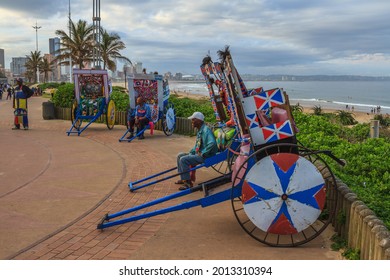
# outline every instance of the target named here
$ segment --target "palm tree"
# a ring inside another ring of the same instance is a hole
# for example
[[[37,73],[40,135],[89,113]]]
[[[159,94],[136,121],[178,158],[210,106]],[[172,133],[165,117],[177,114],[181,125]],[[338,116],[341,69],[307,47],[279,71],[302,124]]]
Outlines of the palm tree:
[[[112,71],[116,71],[116,64],[115,60],[117,59],[122,60],[131,64],[132,64],[131,60],[126,57],[122,56],[119,51],[124,49],[126,48],[124,43],[120,40],[120,36],[116,33],[111,33],[109,34],[106,30],[102,30],[102,36],[101,49],[100,47],[103,64],[103,69],[107,68]]]
[[[61,65],[69,65],[69,57],[71,57],[73,65],[77,65],[81,69],[83,68],[85,63],[91,62],[93,59],[92,55],[93,51],[93,44],[95,43],[93,31],[94,29],[93,25],[88,25],[86,21],[80,19],[75,25],[73,21],[71,21],[71,36],[62,30],[56,30],[56,35],[60,37],[61,43],[61,47],[57,59]]]
[[[49,72],[53,72],[54,65],[54,61],[50,61],[45,57],[43,57],[39,64],[39,70],[41,74],[44,73],[44,82],[47,82],[48,80],[48,74]]]
[[[30,82],[35,79],[33,78],[36,77],[36,70],[34,73],[33,70],[30,70],[26,69],[28,70],[24,73],[24,77]]]
[[[29,72],[35,73],[34,82],[35,84],[37,81],[37,71],[39,68],[39,64],[41,61],[42,60],[41,53],[40,51],[36,51],[32,52],[31,50],[31,54],[26,56],[27,57],[27,61],[25,65],[27,69],[28,73]]]
[[[314,115],[322,115],[323,111],[322,113],[322,109],[320,105],[314,105],[316,106],[312,107],[312,109],[314,113]]]
[[[336,115],[338,119],[342,125],[352,125],[357,123],[358,122],[354,119],[354,115],[353,113],[342,110],[338,110],[336,113]]]
[[[293,112],[303,112],[304,110],[303,106],[301,106],[298,102],[296,105],[292,105],[291,108]]]

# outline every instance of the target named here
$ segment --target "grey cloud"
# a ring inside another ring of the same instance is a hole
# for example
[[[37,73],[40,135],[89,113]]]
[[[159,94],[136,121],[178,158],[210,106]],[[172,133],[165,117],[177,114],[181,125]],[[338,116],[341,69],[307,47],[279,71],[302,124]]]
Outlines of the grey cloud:
[[[189,72],[197,72],[200,61],[208,51],[216,58],[216,51],[222,48],[226,45],[230,45],[237,64],[246,69],[291,69],[295,68],[318,69],[323,65],[327,65],[326,71],[330,71],[333,61],[361,55],[383,53],[385,58],[389,56],[388,46],[390,41],[390,22],[388,18],[390,2],[383,0],[374,0],[369,2],[361,0],[347,0],[343,1],[333,0],[322,1],[302,0],[249,0],[237,1],[205,0],[189,1],[181,0],[171,1],[140,0],[135,1],[111,0],[101,1],[103,17],[101,25],[109,31],[118,33],[127,46],[123,54],[134,60],[140,60],[151,65],[155,68],[164,67]],[[45,0],[31,1],[14,0],[2,4],[2,8],[23,12],[23,16],[28,15],[30,20],[36,16],[39,24],[45,25],[40,34],[50,31],[49,23],[54,21],[49,17],[66,17],[68,10],[68,0],[52,1]],[[92,0],[71,0],[73,20],[83,19],[92,24]],[[61,29],[66,29],[66,18],[63,22]],[[35,40],[28,29],[30,40]],[[8,36],[1,41],[11,41]],[[57,28],[53,26],[52,37]],[[381,71],[386,67],[382,66]]]

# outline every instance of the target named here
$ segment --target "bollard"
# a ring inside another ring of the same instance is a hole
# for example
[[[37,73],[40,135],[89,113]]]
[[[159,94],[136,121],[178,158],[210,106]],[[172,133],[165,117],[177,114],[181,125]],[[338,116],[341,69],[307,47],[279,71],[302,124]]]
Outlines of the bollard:
[[[390,260],[390,248],[387,248],[385,251],[385,255],[384,260]]]
[[[349,227],[350,229],[348,235],[348,246],[351,248],[358,248],[357,239],[357,233],[359,229],[358,226],[359,215],[357,210],[356,208],[365,204],[361,200],[357,200],[352,203]]]
[[[374,258],[374,260],[385,260],[386,258],[385,254],[387,249],[389,249],[390,247],[390,232],[386,230],[387,231],[381,231],[377,233],[376,237],[378,242],[377,244],[378,248],[376,248]]]
[[[363,209],[365,210],[360,211],[359,215],[362,217],[361,226],[361,236],[360,249],[361,253],[360,255],[361,259],[365,259],[367,258],[369,253],[368,252],[369,248],[370,236],[371,228],[368,227],[368,222],[372,220],[377,219],[373,211],[368,208]]]
[[[374,238],[371,231],[373,227],[381,223],[381,219],[380,221],[374,214],[370,214],[364,218],[363,221],[363,227],[362,238],[363,242],[362,242],[361,259],[367,260],[370,259],[370,253],[371,253],[374,241]]]
[[[343,204],[344,196],[343,194],[347,191],[349,191],[349,188],[344,184],[340,185],[339,185],[337,189],[337,205],[335,213],[336,216],[334,229],[340,236],[341,234],[341,230],[343,226],[342,221],[339,219],[340,215],[345,215],[345,212],[343,208]]]
[[[379,136],[379,120],[371,120],[370,127],[370,138],[378,138]]]
[[[375,259],[375,256],[377,248],[377,241],[376,234],[378,231],[378,225],[382,231],[382,226],[384,226],[384,225],[383,221],[377,218],[370,221],[369,220],[368,226],[371,230],[369,233],[370,239],[371,237],[370,243],[369,243],[366,245],[368,249],[369,254],[366,258],[370,260]],[[375,231],[374,229],[375,227]]]
[[[345,185],[346,187],[342,189],[339,189],[339,193],[341,193],[341,202],[340,209],[341,209],[344,216],[344,221],[343,219],[341,226],[340,224],[339,230],[338,232],[340,236],[345,237],[348,226],[349,219],[348,214],[349,216],[350,204],[347,200],[347,196],[348,196],[353,193],[350,188],[349,188]]]
[[[345,206],[346,220],[344,232],[343,230],[341,235],[344,239],[348,240],[348,237],[350,229],[351,213],[352,203],[356,201],[357,201],[357,196],[356,194],[351,192],[352,193],[347,193],[345,196]]]
[[[378,238],[384,235],[378,234],[383,231],[387,231],[387,227],[381,224],[377,224],[379,225],[376,225],[372,228],[371,233],[373,236],[373,243],[371,244],[372,248],[371,249],[370,260],[373,260],[375,256],[375,250],[378,250],[379,248],[380,239],[379,241]]]
[[[357,215],[355,219],[355,221],[357,224],[357,229],[355,233],[356,234],[354,237],[356,245],[356,248],[362,251],[363,249],[363,241],[364,243],[363,236],[364,228],[363,221],[364,217],[372,214],[372,210],[370,213],[370,209],[364,204],[356,207],[355,212],[356,210]]]

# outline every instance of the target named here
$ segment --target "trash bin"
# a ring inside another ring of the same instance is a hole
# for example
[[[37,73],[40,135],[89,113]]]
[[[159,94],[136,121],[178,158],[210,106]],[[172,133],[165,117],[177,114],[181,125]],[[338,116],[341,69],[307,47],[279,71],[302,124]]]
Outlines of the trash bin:
[[[54,103],[50,102],[43,102],[42,105],[42,111],[43,119],[47,120],[54,119],[55,119]]]

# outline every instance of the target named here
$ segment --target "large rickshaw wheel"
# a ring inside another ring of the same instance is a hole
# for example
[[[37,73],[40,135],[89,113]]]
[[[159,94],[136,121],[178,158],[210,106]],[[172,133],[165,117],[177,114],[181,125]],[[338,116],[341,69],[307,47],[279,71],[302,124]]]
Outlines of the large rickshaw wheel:
[[[248,158],[240,167],[233,181],[231,202],[235,216],[241,227],[252,237],[262,243],[277,247],[291,247],[305,244],[320,235],[330,223],[334,215],[337,204],[335,197],[336,183],[335,177],[326,162],[321,158],[319,154],[304,147],[293,144],[275,144],[258,150],[252,154]],[[234,198],[237,188],[242,188],[240,196]],[[248,164],[252,167],[247,171]]]
[[[164,110],[162,122],[163,131],[166,136],[171,136],[173,133],[175,129],[176,125],[176,117],[174,107],[172,103],[168,103]]]
[[[106,114],[106,123],[109,130],[113,129],[113,128],[115,124],[115,104],[113,100],[110,100],[108,104],[107,103]]]
[[[79,113],[79,110],[78,101],[75,99],[72,104],[71,111],[71,120],[72,126],[76,118]],[[81,119],[78,119],[76,123],[75,122],[74,127],[76,130],[80,130],[81,125],[82,121]]]

